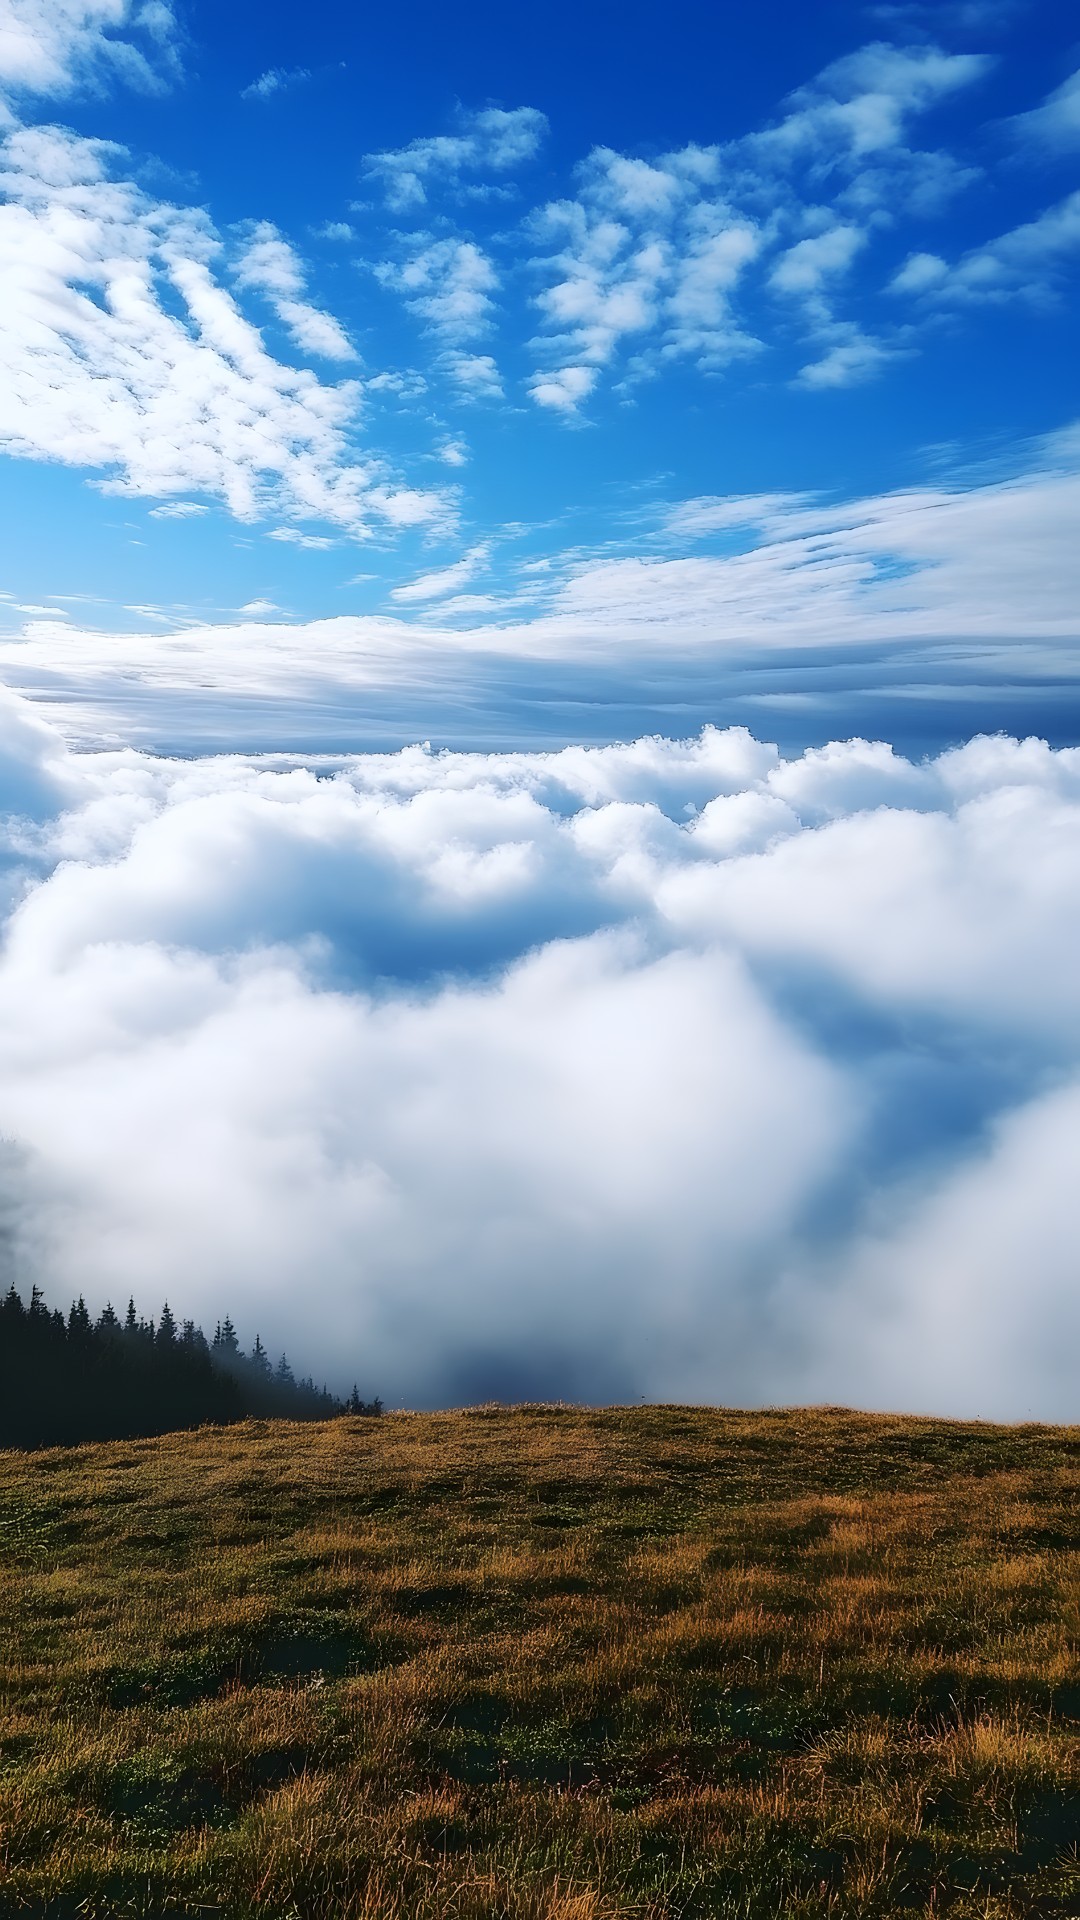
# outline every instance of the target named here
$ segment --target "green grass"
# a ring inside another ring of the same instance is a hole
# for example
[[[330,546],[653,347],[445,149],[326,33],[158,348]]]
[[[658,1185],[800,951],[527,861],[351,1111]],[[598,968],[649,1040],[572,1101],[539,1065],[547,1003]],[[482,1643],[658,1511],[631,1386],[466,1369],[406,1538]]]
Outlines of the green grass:
[[[816,1411],[742,1415],[695,1409],[493,1409],[300,1426],[268,1423],[32,1455],[0,1454],[0,1913],[67,1916],[218,1914],[239,1920],[602,1920],[615,1915],[854,1920],[889,1915],[1080,1917],[1080,1430],[963,1425]]]

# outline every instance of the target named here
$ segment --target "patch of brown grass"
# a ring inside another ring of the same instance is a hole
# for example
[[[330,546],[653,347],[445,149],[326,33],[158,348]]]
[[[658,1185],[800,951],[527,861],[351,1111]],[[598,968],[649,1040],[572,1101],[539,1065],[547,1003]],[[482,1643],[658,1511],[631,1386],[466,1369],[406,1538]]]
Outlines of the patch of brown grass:
[[[955,1914],[958,1920],[1080,1915],[1080,1434],[804,1411],[745,1415],[694,1409],[489,1409],[298,1427],[269,1423],[0,1460],[0,1912],[103,1916],[215,1913],[233,1920],[690,1920]]]

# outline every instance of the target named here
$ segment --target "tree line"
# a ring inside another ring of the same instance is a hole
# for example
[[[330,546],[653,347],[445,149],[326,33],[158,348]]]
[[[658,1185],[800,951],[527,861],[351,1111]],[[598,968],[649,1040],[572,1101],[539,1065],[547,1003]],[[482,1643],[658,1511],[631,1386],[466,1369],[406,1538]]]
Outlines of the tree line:
[[[363,1402],[355,1386],[345,1401],[307,1379],[296,1379],[284,1353],[275,1367],[258,1336],[245,1353],[230,1318],[219,1322],[210,1341],[191,1319],[178,1324],[167,1303],[156,1321],[139,1317],[132,1299],[122,1320],[109,1305],[93,1320],[81,1296],[66,1315],[48,1306],[36,1285],[27,1304],[13,1285],[0,1302],[0,1447],[35,1447],[148,1436],[209,1423],[228,1424],[250,1416],[321,1420],[346,1414],[379,1415],[381,1401]]]

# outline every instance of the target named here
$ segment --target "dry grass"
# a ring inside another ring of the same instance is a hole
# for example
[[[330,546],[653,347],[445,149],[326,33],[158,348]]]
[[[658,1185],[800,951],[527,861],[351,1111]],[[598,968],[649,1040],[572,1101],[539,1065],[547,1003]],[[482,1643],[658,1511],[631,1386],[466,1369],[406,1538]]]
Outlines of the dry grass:
[[[615,1916],[819,1917],[1080,1915],[1080,1432],[868,1418],[832,1411],[745,1415],[673,1408],[595,1411],[533,1408],[295,1426],[264,1424],[30,1456],[0,1455],[0,1912],[69,1916],[215,1914],[250,1920],[614,1920]]]

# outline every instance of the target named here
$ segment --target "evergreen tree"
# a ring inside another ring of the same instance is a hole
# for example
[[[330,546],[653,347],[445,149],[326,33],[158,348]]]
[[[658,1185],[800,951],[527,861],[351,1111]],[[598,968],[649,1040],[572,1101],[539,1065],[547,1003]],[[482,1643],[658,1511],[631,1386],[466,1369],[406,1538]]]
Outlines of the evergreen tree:
[[[26,1305],[14,1284],[0,1300],[0,1446],[38,1446],[154,1434],[205,1423],[226,1423],[252,1415],[321,1420],[345,1412],[379,1414],[381,1402],[363,1403],[355,1386],[347,1406],[309,1378],[298,1383],[285,1355],[274,1369],[259,1336],[246,1356],[230,1319],[219,1322],[211,1344],[193,1321],[185,1320],[179,1333],[170,1307],[164,1305],[157,1325],[139,1318],[132,1298],[122,1325],[110,1305],[93,1321],[81,1296],[66,1315],[48,1308],[36,1284]]]

